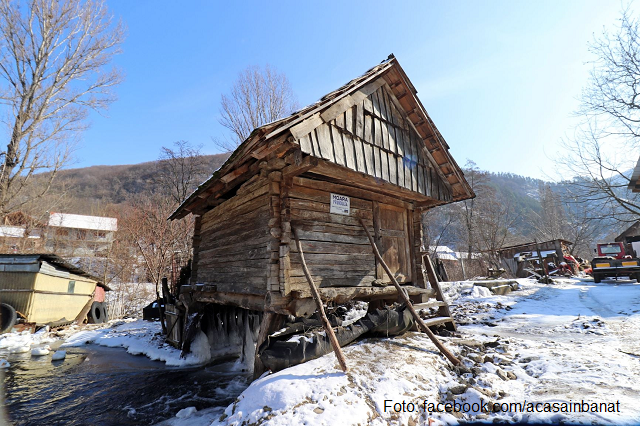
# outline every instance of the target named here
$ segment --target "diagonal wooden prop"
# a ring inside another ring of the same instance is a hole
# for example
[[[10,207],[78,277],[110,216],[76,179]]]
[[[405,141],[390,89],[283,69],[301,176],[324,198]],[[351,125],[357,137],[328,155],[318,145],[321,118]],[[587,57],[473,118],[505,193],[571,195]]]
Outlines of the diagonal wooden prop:
[[[415,310],[410,300],[405,292],[401,287],[390,270],[380,254],[372,236],[365,224],[362,218],[358,218],[365,231],[372,247],[374,254],[378,260],[396,288],[399,294],[403,299],[407,307],[413,316],[418,325],[429,337],[440,351],[443,354],[456,366],[460,364],[460,362],[437,338],[429,328],[424,323]]]
[[[325,313],[323,304],[319,293],[313,281],[305,261],[301,244],[296,229],[292,227],[291,229],[295,239],[297,249],[299,253],[305,276],[308,282],[319,313],[323,324],[323,327],[328,336],[334,352],[343,371],[348,373],[348,369],[344,355],[330,323]]]

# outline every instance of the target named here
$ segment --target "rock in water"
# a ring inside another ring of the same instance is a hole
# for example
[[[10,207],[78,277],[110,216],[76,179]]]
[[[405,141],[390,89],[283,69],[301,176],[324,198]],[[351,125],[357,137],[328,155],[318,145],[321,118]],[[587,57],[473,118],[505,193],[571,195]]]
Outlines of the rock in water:
[[[176,415],[177,418],[188,418],[190,417],[198,411],[195,407],[186,407],[188,408],[181,409]]]
[[[66,351],[56,351],[52,356],[52,361],[63,360],[66,358]]]

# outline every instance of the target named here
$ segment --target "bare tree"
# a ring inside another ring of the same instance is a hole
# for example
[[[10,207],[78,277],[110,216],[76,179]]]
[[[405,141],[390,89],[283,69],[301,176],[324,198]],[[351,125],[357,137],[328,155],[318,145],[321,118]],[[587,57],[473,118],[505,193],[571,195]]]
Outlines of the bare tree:
[[[246,139],[254,129],[263,125],[281,118],[297,109],[297,101],[286,75],[266,65],[263,69],[256,66],[249,67],[240,73],[231,90],[230,95],[221,95],[221,117],[219,122],[232,132],[232,141],[213,139],[216,144],[227,151],[232,151]]]
[[[505,246],[505,245],[513,236],[515,232],[515,225],[519,217],[512,203],[499,201],[496,192],[491,188],[486,188],[478,199],[475,207],[476,211],[476,225],[474,229],[475,235],[474,239],[480,252],[482,253],[482,257],[495,267],[500,267],[501,261],[497,251]]]
[[[487,172],[481,171],[473,161],[467,160],[464,170],[465,177],[476,195],[476,198],[468,199],[461,202],[460,217],[460,222],[462,225],[462,240],[466,243],[468,260],[471,260],[473,251],[478,249],[476,245],[477,228],[478,224],[476,219],[476,206],[477,200],[481,198],[483,194],[488,188],[488,182],[489,178]]]
[[[105,70],[123,39],[123,26],[115,23],[101,0],[24,0],[0,0],[0,76],[4,83],[0,88],[0,104],[4,106],[0,117],[6,126],[8,135],[6,149],[0,152],[0,214],[17,208],[29,200],[21,194],[34,178],[37,172],[50,171],[39,183],[39,189],[34,196],[41,196],[47,192],[56,174],[70,159],[71,146],[85,126],[85,119],[89,110],[103,110],[114,100],[111,89],[122,80],[118,70]]]
[[[624,9],[617,25],[613,32],[605,31],[590,44],[590,51],[595,56],[588,86],[583,90],[580,110],[576,113],[584,119],[573,137],[564,141],[566,153],[557,156],[557,163],[572,178],[566,183],[570,186],[574,202],[584,206],[587,221],[608,218],[624,221],[636,220],[640,212],[640,196],[626,189],[630,181],[630,171],[635,163],[640,143],[640,22],[633,17],[629,9]]]
[[[162,147],[160,156],[157,165],[158,181],[160,185],[172,198],[176,204],[180,203],[205,179],[212,174],[207,162],[201,152],[201,146],[193,146],[186,141],[178,141],[174,143],[174,148]]]
[[[540,182],[538,190],[541,208],[540,212],[532,212],[531,217],[531,222],[535,230],[534,237],[539,241],[545,241],[557,239],[567,239],[566,234],[568,230],[567,224],[568,222],[565,212],[565,207],[559,194],[555,193],[549,185]]]
[[[181,220],[168,221],[167,219],[175,208],[175,203],[160,194],[153,194],[149,196],[144,196],[132,201],[129,206],[125,207],[120,220],[121,230],[125,233],[128,240],[128,245],[135,248],[150,281],[156,284],[156,292],[160,293],[158,287],[162,277],[170,276],[173,257],[178,253],[183,254],[190,253],[193,229],[193,215]]]

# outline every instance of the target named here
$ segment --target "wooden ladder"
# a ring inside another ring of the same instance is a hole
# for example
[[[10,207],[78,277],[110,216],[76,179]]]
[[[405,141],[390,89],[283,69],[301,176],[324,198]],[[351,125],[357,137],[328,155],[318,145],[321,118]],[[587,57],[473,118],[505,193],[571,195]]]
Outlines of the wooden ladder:
[[[437,278],[433,264],[428,256],[423,256],[425,266],[429,283],[435,292],[436,300],[413,305],[416,310],[438,307],[437,316],[423,321],[428,326],[434,326],[444,324],[447,329],[451,331],[456,331],[456,326],[448,305],[444,298],[439,282]]]

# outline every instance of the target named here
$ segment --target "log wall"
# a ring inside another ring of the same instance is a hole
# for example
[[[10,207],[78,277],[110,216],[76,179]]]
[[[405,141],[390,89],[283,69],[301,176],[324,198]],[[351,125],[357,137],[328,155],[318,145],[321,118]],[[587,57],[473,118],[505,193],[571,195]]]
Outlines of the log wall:
[[[371,247],[357,216],[362,214],[368,227],[373,227],[372,202],[361,198],[351,197],[351,215],[347,216],[329,213],[330,207],[330,191],[319,188],[320,184],[308,179],[296,178],[288,194],[288,202],[292,221],[299,235],[307,264],[314,280],[319,287],[368,286],[376,279],[376,263]],[[289,291],[302,291],[307,289],[308,285],[303,272],[301,262],[294,241],[289,241],[290,256],[289,283]]]
[[[368,191],[344,185],[303,177],[294,177],[289,184],[283,186],[282,207],[283,229],[290,230],[291,226],[297,229],[310,273],[319,287],[342,287],[371,286],[373,281],[378,279],[385,280],[376,270],[376,260],[367,237],[358,219],[361,216],[370,230],[374,230],[374,211],[377,203],[392,202],[398,207],[407,208],[409,230],[408,241],[411,263],[409,276],[420,277],[416,272],[416,252],[414,245],[415,219],[409,204]],[[305,293],[308,287],[294,240],[290,236],[290,232],[285,232],[282,239],[280,269],[280,288],[283,295],[293,292]],[[333,193],[350,196],[350,215],[330,214],[330,196]]]
[[[241,187],[235,196],[212,209],[202,216],[196,232],[198,246],[194,246],[194,265],[196,283],[215,285],[218,292],[264,295],[267,290],[267,285],[270,268],[271,249],[274,244],[274,239],[270,233],[269,222],[272,210],[271,206],[270,181],[256,175]]]

